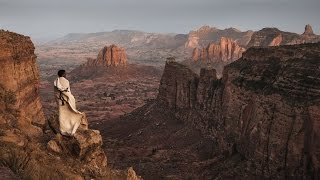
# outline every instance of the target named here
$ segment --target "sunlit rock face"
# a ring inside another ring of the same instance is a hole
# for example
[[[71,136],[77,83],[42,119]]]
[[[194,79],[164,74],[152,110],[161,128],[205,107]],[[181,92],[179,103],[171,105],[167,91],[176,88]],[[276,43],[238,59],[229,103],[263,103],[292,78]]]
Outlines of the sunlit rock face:
[[[90,66],[103,66],[112,67],[123,66],[123,67],[127,66],[127,56],[125,51],[124,48],[119,47],[115,45],[110,45],[112,46],[106,46],[100,50],[100,51],[96,59],[88,59],[87,65]]]
[[[194,50],[192,55],[192,59],[195,61],[216,62],[231,62],[236,60],[240,58],[245,50],[243,47],[241,47],[235,42],[231,39],[222,37],[219,42],[218,44],[212,43],[210,43],[207,47],[202,49],[196,48]]]
[[[88,124],[84,123],[77,131],[74,137],[67,137],[60,135],[57,131],[58,124],[51,123],[50,129],[42,111],[42,107],[39,98],[39,74],[36,63],[36,57],[34,53],[34,46],[29,37],[6,31],[0,30],[0,62],[1,66],[0,85],[0,165],[9,168],[22,179],[85,179],[92,178],[113,179],[140,179],[131,168],[127,171],[119,171],[110,169],[107,165],[107,159],[102,147],[102,138],[99,131],[88,129]]]
[[[7,112],[16,111],[16,120],[9,122],[16,127],[31,136],[34,135],[41,135],[43,126],[45,125],[45,120],[38,94],[39,76],[39,72],[36,63],[36,56],[34,53],[34,46],[29,37],[6,31],[0,29],[0,60],[1,68],[0,85],[1,95],[0,110],[3,112],[2,115],[6,114]]]
[[[207,26],[203,26],[197,30],[192,31],[188,34],[188,38],[186,42],[185,43],[185,48],[192,48],[190,49],[205,47],[210,43],[218,43],[222,37],[224,37],[232,39],[238,44],[242,46],[246,46],[250,40],[251,36],[254,32],[252,31],[241,32],[240,30],[234,28],[230,28],[224,29],[223,30],[213,27]]]

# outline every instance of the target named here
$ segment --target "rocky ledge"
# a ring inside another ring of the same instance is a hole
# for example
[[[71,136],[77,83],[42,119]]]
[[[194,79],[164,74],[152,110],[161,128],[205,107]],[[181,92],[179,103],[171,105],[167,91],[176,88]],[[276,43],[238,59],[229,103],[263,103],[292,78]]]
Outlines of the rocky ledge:
[[[34,47],[29,37],[6,31],[0,30],[0,61],[2,69],[0,81],[0,167],[8,167],[18,176],[23,179],[90,179],[94,178],[105,179],[140,179],[130,167],[127,171],[112,170],[107,165],[107,159],[102,147],[102,139],[99,131],[88,129],[87,123],[84,123],[76,133],[74,137],[64,137],[58,134],[56,118],[49,122],[44,118],[40,101],[38,88],[39,80],[39,74],[36,65],[36,57],[34,54]],[[52,129],[49,128],[49,123]]]

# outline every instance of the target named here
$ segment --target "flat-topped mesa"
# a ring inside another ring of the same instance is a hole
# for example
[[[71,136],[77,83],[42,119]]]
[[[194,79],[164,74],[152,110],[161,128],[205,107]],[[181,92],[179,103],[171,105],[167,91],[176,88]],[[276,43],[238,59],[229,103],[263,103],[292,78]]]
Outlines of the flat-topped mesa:
[[[236,42],[229,38],[222,37],[220,40],[221,41],[217,44],[213,43],[210,43],[207,47],[202,49],[196,48],[193,50],[192,59],[195,61],[219,62],[231,62],[236,60],[240,58],[245,50],[246,49],[240,46],[236,43]]]
[[[36,63],[36,56],[34,53],[35,48],[29,37],[6,31],[0,29],[0,64],[1,68],[0,85],[0,115],[0,119],[5,117],[6,114],[13,113],[18,120],[7,122],[16,127],[23,132],[30,136],[43,134],[41,128],[45,125],[45,120],[40,101],[38,88],[39,82],[39,72]]]
[[[303,34],[301,35],[305,35],[310,36],[311,34],[311,36],[315,35],[313,31],[312,26],[309,24],[305,26],[305,30]]]
[[[123,67],[127,66],[127,56],[125,51],[124,48],[116,46],[114,44],[110,46],[106,46],[100,50],[96,59],[88,59],[88,61],[86,65],[91,66],[96,66],[115,67]]]

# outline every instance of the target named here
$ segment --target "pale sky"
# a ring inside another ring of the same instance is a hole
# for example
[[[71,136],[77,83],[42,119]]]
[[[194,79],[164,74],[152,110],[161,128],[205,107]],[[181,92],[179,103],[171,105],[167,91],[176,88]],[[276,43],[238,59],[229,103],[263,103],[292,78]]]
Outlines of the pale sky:
[[[139,30],[148,32],[179,33],[188,33],[191,29],[196,29],[203,25],[209,25],[222,29],[230,27],[234,27],[243,30],[259,30],[265,27],[276,27],[282,30],[287,31],[302,33],[306,24],[312,24],[315,33],[320,34],[320,0],[158,0],[160,1],[152,0],[0,0],[0,29],[5,29],[28,35],[34,38],[49,38],[59,37],[70,33],[111,31],[117,29]]]

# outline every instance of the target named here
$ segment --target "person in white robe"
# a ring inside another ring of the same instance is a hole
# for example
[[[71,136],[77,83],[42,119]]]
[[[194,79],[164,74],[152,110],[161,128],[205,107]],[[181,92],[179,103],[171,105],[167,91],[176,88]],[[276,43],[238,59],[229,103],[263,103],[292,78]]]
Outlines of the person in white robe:
[[[66,78],[66,74],[65,70],[59,70],[58,75],[58,76],[54,82],[54,93],[55,97],[58,107],[59,115],[60,133],[63,135],[69,136],[73,136],[76,132],[78,128],[84,120],[85,119],[85,114],[81,112],[76,109],[76,102],[74,97],[71,92],[70,88],[70,84],[68,80]]]

